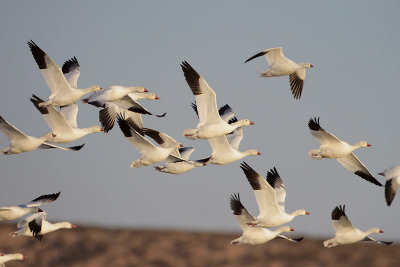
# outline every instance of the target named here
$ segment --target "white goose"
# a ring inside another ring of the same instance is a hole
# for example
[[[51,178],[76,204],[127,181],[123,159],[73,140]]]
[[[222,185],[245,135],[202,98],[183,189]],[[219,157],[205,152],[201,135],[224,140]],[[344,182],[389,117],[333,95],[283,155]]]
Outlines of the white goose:
[[[308,154],[313,159],[319,160],[323,158],[332,158],[336,159],[339,163],[349,171],[372,183],[382,187],[382,184],[373,177],[373,176],[365,166],[355,155],[353,151],[358,148],[372,146],[365,141],[360,141],[353,145],[351,145],[346,142],[342,141],[332,134],[326,131],[320,126],[319,122],[319,118],[309,119],[308,126],[312,135],[318,140],[320,144],[320,149],[310,150]]]
[[[385,192],[385,197],[387,205],[390,206],[395,196],[398,189],[398,187],[400,183],[400,166],[396,166],[391,168],[387,169],[383,172],[379,173],[379,175],[386,177]]]
[[[47,143],[46,140],[54,136],[55,134],[50,132],[38,138],[31,136],[27,135],[5,120],[0,116],[0,130],[6,137],[10,139],[10,146],[0,151],[0,153],[8,155],[13,154],[17,154],[34,150],[38,148],[44,149],[53,148],[58,148],[63,150],[72,151],[77,151],[81,149],[84,145],[71,147],[66,148],[64,147],[57,146],[53,144]]]
[[[339,245],[355,243],[361,241],[373,241],[381,244],[388,245],[394,243],[392,242],[379,241],[367,236],[371,234],[383,233],[382,229],[376,228],[372,228],[365,231],[362,231],[354,227],[351,222],[348,218],[345,213],[345,205],[342,206],[338,206],[334,208],[331,215],[333,227],[336,232],[334,238],[327,240],[323,242],[324,246],[330,248]]]
[[[302,208],[291,213],[286,213],[284,208],[286,195],[283,182],[275,168],[268,171],[266,179],[260,175],[245,162],[243,162],[240,166],[247,178],[250,184],[253,189],[260,212],[256,219],[251,220],[246,223],[249,225],[259,227],[275,227],[292,221],[296,216],[303,215],[307,215],[311,214]]]
[[[32,95],[33,98],[30,98],[30,100],[43,116],[46,122],[51,129],[54,134],[49,137],[46,141],[48,142],[61,143],[73,142],[87,135],[87,134],[101,132],[104,130],[98,126],[94,126],[87,128],[78,128],[76,119],[78,111],[78,105],[75,103],[65,106],[61,107],[59,111],[56,107],[41,107],[40,103],[45,102],[35,95]]]
[[[209,139],[207,139],[212,149],[212,155],[209,163],[213,164],[222,165],[228,164],[241,159],[247,156],[262,155],[258,150],[253,149],[242,152],[238,150],[241,141],[243,137],[243,131],[242,127],[238,127],[232,132],[228,134]],[[219,109],[219,114],[222,119],[229,124],[234,123],[238,121],[234,115],[233,111],[230,106],[226,104]],[[194,103],[192,103],[192,107],[197,115],[197,105]]]
[[[72,229],[77,227],[69,222],[63,222],[51,223],[46,220],[47,214],[44,210],[41,212],[35,213],[26,217],[18,222],[17,230],[9,234],[11,236],[19,236],[23,235],[28,236],[32,236],[39,241],[41,241],[43,235],[57,230],[61,228]]]
[[[54,202],[59,196],[61,192],[58,192],[58,193],[43,195],[25,204],[23,204],[15,206],[6,206],[0,207],[0,221],[3,220],[13,220],[21,217],[31,212],[32,213],[40,212],[42,211],[39,207],[39,206],[50,203]]]
[[[46,82],[52,93],[49,97],[49,100],[42,103],[41,102],[41,106],[65,106],[71,104],[75,102],[83,96],[91,92],[95,92],[101,90],[101,87],[97,85],[84,89],[78,89],[70,85],[66,79],[60,67],[41,49],[31,40],[28,44],[35,60],[38,65],[41,72]],[[75,73],[71,73],[70,75],[75,77],[80,76]]]
[[[140,157],[135,161],[131,163],[130,167],[135,168],[143,166],[148,166],[162,161],[166,159],[174,149],[181,147],[181,144],[175,140],[164,133],[156,131],[156,142],[161,145],[157,147],[144,137],[144,130],[139,128],[134,121],[129,118],[125,119],[120,114],[116,117],[120,128],[124,135],[131,143],[140,153]]]
[[[154,100],[159,98],[154,94],[149,92],[142,86],[132,87],[112,86],[106,90],[93,94],[88,98],[83,99],[82,101],[93,105],[102,108],[99,112],[99,118],[105,132],[111,131],[116,121],[117,114],[124,113],[125,118],[130,118],[141,128],[143,127],[143,123],[140,114],[153,115],[157,117],[164,117],[166,113],[159,115],[153,114],[135,100],[144,98]]]
[[[154,167],[157,171],[162,172],[174,174],[181,174],[189,171],[196,167],[206,166],[211,158],[207,158],[198,160],[189,160],[190,155],[194,152],[194,148],[190,147],[181,147],[183,148],[176,149],[172,151],[165,161],[166,162],[164,166],[156,166]],[[144,133],[147,134],[149,133]]]
[[[243,120],[230,124],[224,121],[219,115],[216,100],[216,95],[214,91],[207,83],[204,78],[197,73],[185,60],[180,64],[187,82],[194,96],[195,96],[198,109],[199,122],[196,129],[186,129],[182,132],[184,136],[190,139],[208,139],[227,134],[239,127],[255,124],[249,120]]]
[[[27,257],[20,253],[9,254],[5,254],[0,252],[0,267],[5,267],[5,263],[9,261],[16,260],[25,260],[26,258]]]
[[[231,241],[231,245],[237,245],[248,244],[253,245],[262,244],[267,242],[275,238],[280,238],[297,243],[301,241],[304,237],[293,239],[280,234],[283,232],[290,232],[295,230],[289,226],[285,226],[275,230],[271,230],[264,228],[256,227],[252,227],[247,224],[247,222],[255,220],[255,217],[247,211],[247,209],[241,204],[239,193],[237,195],[235,194],[231,195],[230,202],[230,206],[237,221],[243,232],[243,234],[238,238]]]
[[[297,63],[289,59],[284,56],[282,51],[282,47],[277,47],[264,50],[251,57],[245,61],[245,63],[255,58],[265,55],[266,58],[270,67],[270,68],[264,71],[260,72],[260,77],[269,77],[284,76],[289,75],[290,86],[293,95],[295,99],[300,99],[303,87],[306,74],[306,68],[310,68],[315,67],[309,63]]]

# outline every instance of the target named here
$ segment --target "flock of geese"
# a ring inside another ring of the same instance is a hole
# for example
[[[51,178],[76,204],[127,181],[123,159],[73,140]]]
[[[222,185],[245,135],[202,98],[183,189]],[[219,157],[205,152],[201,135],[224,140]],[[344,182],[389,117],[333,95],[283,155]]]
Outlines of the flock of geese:
[[[226,104],[218,109],[215,92],[201,75],[186,61],[181,62],[181,66],[185,79],[195,98],[192,108],[197,115],[199,121],[196,128],[183,130],[183,136],[189,139],[207,139],[212,149],[211,156],[203,159],[193,160],[188,159],[195,148],[183,146],[173,138],[157,130],[143,127],[142,115],[151,115],[161,118],[167,113],[155,115],[136,101],[141,99],[156,100],[160,98],[141,86],[123,86],[115,85],[103,90],[100,86],[94,85],[84,89],[79,89],[77,84],[80,73],[80,66],[76,57],[66,60],[61,69],[34,41],[29,41],[28,46],[51,92],[46,101],[33,94],[30,100],[43,117],[51,131],[40,137],[28,136],[0,116],[0,130],[10,141],[10,146],[0,151],[6,155],[23,153],[38,149],[56,148],[68,151],[79,151],[84,145],[68,147],[60,146],[55,144],[72,142],[92,133],[111,131],[117,121],[123,134],[140,153],[139,158],[131,163],[131,169],[165,162],[164,165],[154,167],[157,171],[174,174],[181,174],[208,164],[222,165],[231,163],[252,155],[262,155],[256,150],[239,151],[239,146],[243,136],[243,127],[253,125],[249,119],[237,119],[231,107]],[[259,174],[244,161],[240,166],[253,189],[260,213],[257,217],[249,213],[241,202],[239,193],[231,195],[230,206],[243,233],[239,238],[232,240],[230,244],[261,244],[276,238],[281,238],[294,242],[300,242],[303,238],[289,238],[281,233],[295,231],[290,226],[284,226],[274,230],[269,229],[292,221],[295,217],[311,214],[302,208],[289,214],[285,210],[286,191],[282,180],[275,167],[268,172],[266,178]],[[322,128],[318,118],[311,118],[308,123],[311,134],[319,141],[320,148],[308,151],[312,159],[334,158],[349,171],[378,186],[383,186],[353,153],[354,149],[371,146],[367,142],[361,141],[353,145],[348,144]],[[47,214],[39,206],[53,202],[60,196],[60,192],[53,194],[43,195],[25,204],[0,207],[0,220],[15,220],[22,217],[17,225],[17,230],[11,236],[27,235],[40,240],[43,235],[61,228],[71,229],[77,227],[69,222],[50,223],[46,220]],[[247,59],[245,63],[264,55],[270,65],[267,70],[260,72],[261,77],[289,76],[290,89],[295,99],[300,99],[306,74],[306,69],[314,66],[309,63],[297,63],[285,57],[280,47],[265,50]],[[333,226],[336,232],[335,237],[324,242],[325,248],[366,240],[375,241],[382,244],[391,244],[392,242],[377,241],[368,235],[384,232],[377,228],[362,231],[352,226],[345,213],[345,205],[334,207],[331,215]],[[89,93],[93,93],[81,101],[99,108],[99,118],[101,125],[84,128],[77,127],[78,106],[77,101]],[[395,196],[400,179],[400,165],[389,169],[379,174],[386,177],[385,194],[387,205],[391,204]],[[22,254],[0,254],[0,267],[5,261],[25,259]],[[146,138],[151,138],[155,143]]]

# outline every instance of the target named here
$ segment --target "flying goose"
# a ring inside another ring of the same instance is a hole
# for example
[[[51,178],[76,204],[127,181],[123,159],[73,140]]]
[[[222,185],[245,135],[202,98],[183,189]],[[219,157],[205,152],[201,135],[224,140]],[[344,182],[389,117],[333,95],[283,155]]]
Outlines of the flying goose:
[[[270,230],[265,228],[257,227],[252,227],[247,224],[247,222],[255,220],[255,217],[247,211],[247,209],[241,204],[239,193],[231,195],[230,202],[230,206],[232,211],[235,216],[236,220],[243,232],[240,237],[231,241],[231,245],[236,245],[249,244],[253,245],[262,244],[267,242],[275,238],[280,238],[285,239],[289,241],[299,243],[304,237],[293,239],[280,234],[283,232],[290,232],[295,230],[288,226],[282,227],[275,230]]]
[[[240,166],[247,178],[250,184],[253,189],[260,212],[256,219],[249,220],[247,224],[252,226],[261,227],[275,227],[292,221],[296,216],[303,215],[308,215],[311,214],[302,208],[291,213],[285,213],[285,203],[286,193],[283,182],[278,173],[275,167],[269,171],[268,171],[266,179],[260,175],[245,162],[243,162]]]
[[[18,236],[22,235],[29,236],[33,236],[36,240],[41,241],[43,235],[57,230],[63,228],[72,229],[77,227],[69,222],[63,222],[51,223],[46,220],[48,214],[44,211],[41,212],[35,213],[26,217],[18,222],[17,230],[9,234],[11,236]]]
[[[51,203],[55,201],[59,196],[61,192],[57,192],[59,193],[49,194],[43,195],[25,204],[23,204],[15,206],[6,206],[0,207],[0,221],[3,220],[13,220],[21,217],[31,212],[32,213],[40,212],[42,211],[39,207],[39,206]]]
[[[224,121],[219,115],[216,100],[216,95],[214,91],[207,83],[205,79],[201,76],[185,61],[182,61],[181,67],[187,82],[192,92],[196,99],[199,121],[196,129],[185,129],[182,134],[189,139],[208,139],[227,134],[239,127],[255,124],[247,119],[230,124]]]
[[[359,241],[372,241],[376,242],[380,244],[389,245],[394,242],[379,241],[367,236],[371,234],[382,233],[384,232],[378,228],[372,228],[365,231],[362,231],[354,227],[351,222],[348,218],[345,213],[345,205],[342,206],[336,206],[333,210],[331,214],[332,221],[333,227],[336,232],[334,238],[327,240],[323,242],[324,246],[330,248],[339,245],[355,243]]]
[[[115,123],[117,115],[124,112],[125,118],[130,118],[141,128],[144,126],[140,114],[153,115],[157,117],[164,117],[166,113],[159,115],[153,114],[136,101],[143,98],[152,100],[159,99],[155,94],[147,92],[149,91],[141,86],[132,87],[116,86],[111,86],[111,87],[103,91],[92,94],[90,97],[82,100],[83,102],[102,108],[99,112],[99,118],[105,132],[111,131]]]
[[[78,89],[70,85],[66,79],[60,67],[40,48],[32,40],[27,43],[35,60],[48,86],[52,92],[48,100],[40,104],[40,106],[65,106],[71,104],[75,102],[83,96],[91,92],[95,92],[101,90],[101,87],[97,85],[84,89]],[[77,68],[72,59],[70,64],[75,71],[72,71],[69,78],[73,80],[80,76],[75,72],[79,70],[79,63]],[[64,71],[69,71],[67,66]]]
[[[84,145],[77,146],[65,148],[66,147],[57,146],[53,144],[47,143],[46,140],[55,136],[55,134],[50,132],[38,138],[31,136],[27,135],[18,129],[13,125],[9,123],[0,116],[0,130],[10,141],[10,146],[0,151],[0,153],[7,155],[13,154],[17,154],[34,150],[38,148],[43,149],[54,148],[58,148],[63,150],[72,151],[77,151],[81,149]]]
[[[294,99],[300,99],[303,87],[306,74],[306,68],[310,68],[315,67],[310,63],[297,63],[289,59],[284,56],[282,51],[282,47],[277,47],[264,50],[251,57],[244,62],[246,63],[255,58],[265,55],[266,58],[270,67],[267,70],[260,72],[260,77],[269,77],[284,76],[289,75],[290,86]]]
[[[308,154],[313,159],[319,160],[323,158],[332,158],[336,159],[339,163],[349,171],[372,183],[382,187],[382,185],[380,182],[373,177],[373,176],[361,161],[357,158],[353,152],[355,149],[363,147],[370,147],[371,145],[365,141],[360,141],[353,145],[351,145],[346,142],[342,141],[335,136],[329,132],[324,130],[319,123],[319,118],[309,119],[308,126],[312,135],[318,140],[321,145],[319,149],[310,150]]]

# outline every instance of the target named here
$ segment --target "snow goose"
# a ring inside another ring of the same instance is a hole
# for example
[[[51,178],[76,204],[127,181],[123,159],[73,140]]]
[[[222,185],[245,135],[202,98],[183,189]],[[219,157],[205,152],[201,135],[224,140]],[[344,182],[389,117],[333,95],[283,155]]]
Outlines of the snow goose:
[[[360,141],[353,145],[351,145],[346,142],[342,141],[332,134],[322,128],[319,123],[319,118],[309,119],[308,126],[312,135],[318,140],[320,144],[320,149],[310,150],[308,154],[313,159],[319,160],[323,158],[332,158],[336,159],[339,163],[349,171],[372,183],[382,187],[382,185],[380,182],[373,177],[373,176],[365,166],[355,155],[353,151],[358,148],[372,146],[365,141]]]
[[[277,47],[264,50],[251,57],[244,62],[246,63],[255,58],[265,55],[266,58],[270,67],[270,68],[264,71],[260,72],[260,77],[269,77],[284,76],[289,75],[290,86],[294,99],[300,99],[303,87],[306,74],[306,68],[310,68],[315,67],[309,63],[297,63],[289,59],[284,56],[282,51],[282,47]]]
[[[237,195],[235,194],[231,195],[230,202],[230,206],[237,221],[243,232],[243,234],[238,238],[231,241],[231,245],[236,245],[249,244],[253,245],[262,244],[267,242],[275,238],[282,238],[294,242],[298,243],[303,239],[302,237],[293,239],[280,234],[283,232],[290,232],[295,230],[289,226],[285,226],[275,230],[271,230],[264,228],[247,226],[247,222],[255,220],[255,217],[247,211],[247,209],[241,204],[239,193]]]
[[[17,230],[9,234],[11,236],[19,236],[23,235],[28,236],[32,236],[39,241],[41,241],[43,235],[57,230],[62,228],[71,229],[77,227],[69,222],[63,222],[51,223],[46,220],[48,214],[44,211],[41,212],[35,213],[26,217],[18,222]]]
[[[345,213],[345,205],[342,206],[336,206],[333,210],[331,214],[332,221],[333,227],[336,232],[334,238],[327,240],[323,242],[324,246],[330,248],[339,245],[355,243],[361,241],[373,241],[381,244],[388,245],[394,243],[392,242],[379,241],[367,236],[371,234],[383,233],[382,229],[376,228],[372,228],[365,231],[362,231],[354,227],[351,222],[348,218]]]
[[[10,254],[5,254],[0,252],[0,267],[5,267],[5,263],[9,261],[16,260],[25,260],[26,258],[27,257],[20,253]]]
[[[104,130],[98,126],[94,126],[86,128],[78,128],[77,125],[76,119],[78,111],[78,105],[75,103],[65,106],[61,107],[59,111],[56,107],[41,107],[40,103],[45,102],[34,94],[30,100],[43,116],[46,122],[51,129],[55,136],[51,135],[46,141],[48,142],[61,143],[73,142],[85,136],[90,133],[102,132]]]
[[[385,197],[387,205],[390,206],[395,196],[398,189],[398,185],[400,184],[400,166],[396,166],[391,168],[387,169],[383,172],[379,173],[379,175],[386,177],[385,192]]]
[[[143,166],[148,166],[162,161],[166,159],[174,149],[179,147],[182,145],[164,133],[156,131],[155,137],[156,141],[161,146],[156,146],[144,137],[144,131],[137,126],[134,121],[129,118],[125,119],[122,115],[118,114],[117,119],[120,128],[124,135],[131,143],[140,153],[140,157],[135,161],[131,163],[130,167],[135,168]]]
[[[182,132],[184,136],[190,139],[208,139],[227,134],[239,127],[255,124],[247,119],[230,124],[224,121],[219,115],[216,100],[216,95],[214,91],[207,83],[205,79],[201,76],[184,60],[181,65],[185,78],[194,96],[195,96],[198,109],[199,122],[196,129],[186,129]]]
[[[82,102],[87,103],[93,105],[97,107],[104,107],[104,105],[108,102],[113,102],[121,99],[130,93],[134,92],[138,92],[143,93],[143,92],[147,92],[149,91],[145,88],[141,86],[129,86],[113,85],[104,90],[96,92],[92,94],[87,98],[82,99]]]
[[[178,149],[173,150],[170,155],[166,158],[165,162],[166,162],[164,166],[156,166],[154,167],[157,171],[162,172],[174,174],[181,174],[189,171],[196,167],[206,166],[212,157],[207,158],[198,160],[189,160],[190,155],[194,152],[194,148],[190,147],[183,147]]]
[[[85,144],[79,146],[69,147],[68,148],[54,145],[46,142],[46,140],[50,138],[56,134],[50,132],[38,138],[27,135],[5,120],[0,116],[0,130],[6,137],[10,139],[10,146],[0,151],[3,154],[9,155],[12,154],[17,154],[34,150],[38,148],[44,149],[53,148],[58,148],[63,150],[72,151],[77,151],[81,149]]]
[[[284,208],[286,194],[283,182],[275,168],[268,171],[266,179],[260,175],[245,162],[243,162],[240,166],[247,178],[250,184],[253,189],[260,212],[257,219],[248,220],[247,224],[252,226],[263,227],[273,227],[281,225],[291,221],[297,216],[302,215],[307,215],[311,214],[302,208],[291,213],[286,213]]]
[[[95,92],[101,90],[101,87],[97,85],[84,89],[78,89],[71,86],[66,79],[60,67],[40,48],[31,40],[27,43],[35,60],[38,65],[41,72],[46,82],[52,93],[49,97],[48,101],[46,101],[40,104],[42,106],[65,106],[71,104],[75,102],[83,96],[91,92]],[[70,79],[77,79],[78,74],[76,72],[72,73],[69,75],[74,77]],[[73,61],[70,65],[73,65]],[[67,71],[67,68],[64,69]]]
[[[15,206],[6,206],[0,207],[0,221],[3,220],[13,220],[23,216],[30,212],[33,213],[39,212],[43,211],[39,208],[39,206],[50,203],[54,202],[59,196],[61,192],[57,192],[59,193],[49,194],[43,195],[25,204],[23,204]]]
[[[99,112],[99,118],[105,132],[110,131],[113,127],[116,120],[117,114],[124,113],[126,118],[130,118],[141,128],[143,127],[143,123],[140,114],[153,115],[157,117],[164,117],[166,113],[160,115],[154,114],[149,111],[135,100],[142,98],[153,99],[160,99],[154,94],[150,93],[143,87],[125,87],[131,92],[122,96],[121,97],[122,93],[119,94],[120,98],[116,97],[115,95],[111,97],[111,93],[106,93],[117,90],[120,86],[113,86],[108,89],[103,91],[107,94],[104,94],[101,92],[93,94],[88,98],[83,99],[83,103],[88,103],[98,107],[102,108]]]

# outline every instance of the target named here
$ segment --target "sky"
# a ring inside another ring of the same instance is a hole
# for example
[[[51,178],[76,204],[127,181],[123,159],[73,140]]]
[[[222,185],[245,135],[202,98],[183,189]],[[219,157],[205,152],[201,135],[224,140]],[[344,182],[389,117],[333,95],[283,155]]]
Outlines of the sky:
[[[310,133],[307,123],[311,117],[320,117],[321,126],[343,140],[353,144],[364,139],[373,146],[354,152],[381,183],[386,180],[376,174],[400,163],[398,109],[399,92],[397,79],[400,69],[399,1],[353,1],[349,2],[293,1],[195,1],[101,1],[2,1],[0,5],[0,78],[1,82],[0,115],[28,135],[40,136],[50,129],[29,100],[32,93],[46,99],[50,92],[29,50],[27,42],[33,40],[60,65],[75,55],[82,67],[78,86],[83,88],[98,84],[105,88],[112,85],[143,86],[161,98],[155,101],[141,100],[141,104],[156,114],[168,112],[164,118],[143,116],[144,125],[166,133],[186,146],[195,147],[192,159],[208,157],[212,151],[206,140],[189,140],[182,136],[183,129],[196,127],[198,120],[190,106],[194,99],[179,65],[184,59],[204,77],[216,93],[218,105],[230,104],[238,118],[248,118],[256,124],[245,128],[240,150],[258,149],[263,155],[244,158],[246,162],[263,176],[271,168],[276,167],[286,187],[286,211],[305,208],[312,215],[299,217],[288,223],[300,236],[327,237],[334,235],[330,214],[335,206],[346,204],[346,213],[355,226],[363,230],[377,226],[385,231],[378,239],[400,241],[400,196],[396,196],[391,206],[387,208],[384,197],[384,190],[349,172],[333,159],[311,160],[307,152],[320,146]],[[38,150],[22,154],[0,157],[0,206],[22,204],[44,194],[62,192],[57,202],[44,207],[50,221],[69,221],[75,224],[136,228],[163,228],[202,231],[241,232],[228,205],[230,194],[239,192],[243,204],[256,216],[258,211],[253,191],[239,166],[241,161],[222,166],[212,164],[181,175],[158,173],[153,167],[129,168],[131,162],[140,155],[116,126],[109,134],[95,133],[68,145],[86,144],[82,151]],[[316,67],[308,69],[301,100],[292,99],[288,77],[261,78],[258,73],[269,68],[265,59],[261,57],[244,64],[246,59],[262,50],[282,45],[285,56],[297,62],[310,62]],[[78,127],[98,126],[98,108],[79,102]],[[1,134],[0,147],[7,147],[10,141]]]

